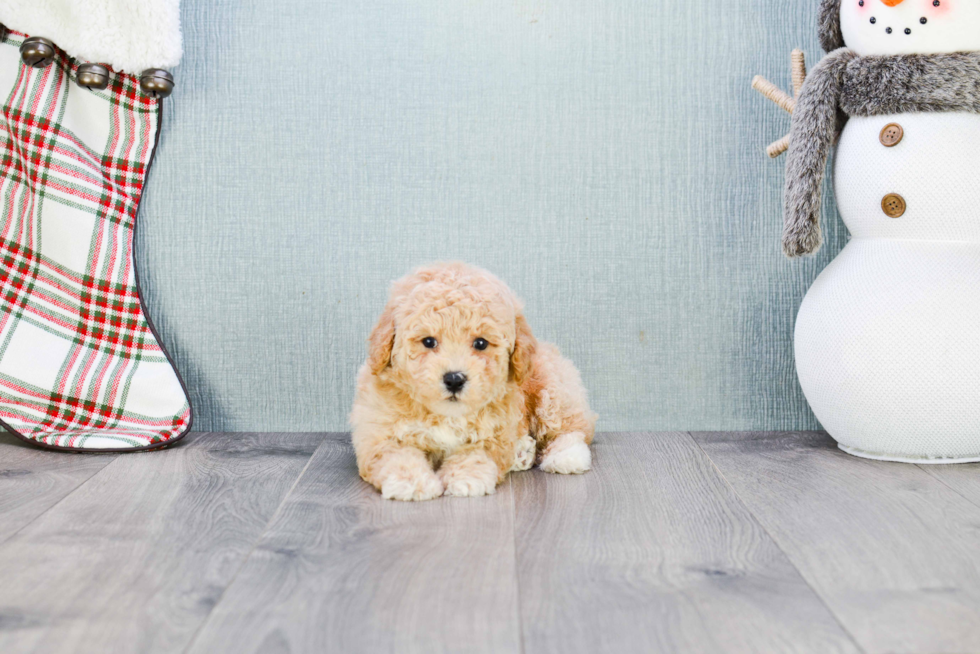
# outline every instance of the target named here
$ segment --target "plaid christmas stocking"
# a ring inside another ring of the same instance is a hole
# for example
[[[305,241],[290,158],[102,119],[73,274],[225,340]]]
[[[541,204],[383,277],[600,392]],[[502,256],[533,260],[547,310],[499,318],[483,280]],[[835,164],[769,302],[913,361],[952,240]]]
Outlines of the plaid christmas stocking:
[[[137,77],[112,71],[106,90],[79,87],[77,80],[79,63],[58,49],[53,65],[35,69],[22,63],[19,48],[26,35],[10,31],[0,46],[0,342],[0,421],[11,431],[29,442],[60,449],[130,450],[156,447],[176,441],[190,429],[191,413],[185,389],[144,313],[133,255],[133,231],[146,176],[154,152],[160,121],[160,102],[142,92]]]

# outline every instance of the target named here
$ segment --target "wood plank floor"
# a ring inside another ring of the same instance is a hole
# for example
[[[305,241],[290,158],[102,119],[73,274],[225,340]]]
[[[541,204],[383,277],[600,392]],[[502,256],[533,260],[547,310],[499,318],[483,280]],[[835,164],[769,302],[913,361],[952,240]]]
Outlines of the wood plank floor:
[[[871,461],[843,454],[826,434],[775,434],[698,434],[694,435],[743,500],[849,632],[868,652],[980,652],[980,514],[976,505],[919,466]],[[951,477],[952,484],[963,475],[980,475],[978,465],[964,465],[960,470],[936,470],[934,474]]]
[[[980,465],[925,467],[864,461],[841,453],[823,433],[601,433],[594,447],[594,470],[582,477],[561,477],[534,471],[514,474],[491,497],[406,504],[386,501],[357,477],[346,434],[199,434],[165,451],[122,455],[67,454],[38,450],[0,433],[0,653],[23,652],[528,652],[980,652]]]

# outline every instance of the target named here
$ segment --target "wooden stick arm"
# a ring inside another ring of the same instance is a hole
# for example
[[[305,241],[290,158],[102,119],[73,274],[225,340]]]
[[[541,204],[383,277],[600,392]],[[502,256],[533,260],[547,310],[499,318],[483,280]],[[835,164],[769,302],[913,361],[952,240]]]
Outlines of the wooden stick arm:
[[[794,49],[791,54],[791,64],[794,98],[798,97],[801,89],[806,77],[807,73],[805,61],[805,56],[802,50]]]
[[[753,78],[752,88],[759,92],[765,97],[787,112],[791,114],[795,107],[795,100],[766,79],[758,75]]]
[[[791,115],[795,111],[796,102],[806,78],[807,73],[804,53],[798,49],[793,49],[790,57],[793,92],[792,97],[777,87],[772,82],[757,74],[752,81],[752,88]],[[775,158],[787,151],[790,143],[790,135],[787,135],[771,144],[765,149],[769,157]]]
[[[774,142],[767,147],[766,152],[770,158],[776,158],[789,150],[790,139],[790,135],[787,135],[779,140]]]

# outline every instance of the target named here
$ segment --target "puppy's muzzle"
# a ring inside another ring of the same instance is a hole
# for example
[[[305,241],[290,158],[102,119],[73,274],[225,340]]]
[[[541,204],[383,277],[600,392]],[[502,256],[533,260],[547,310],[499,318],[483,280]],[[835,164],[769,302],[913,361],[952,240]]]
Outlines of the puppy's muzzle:
[[[467,382],[467,378],[465,374],[461,372],[449,372],[444,375],[443,380],[445,386],[449,392],[455,395],[461,391]]]

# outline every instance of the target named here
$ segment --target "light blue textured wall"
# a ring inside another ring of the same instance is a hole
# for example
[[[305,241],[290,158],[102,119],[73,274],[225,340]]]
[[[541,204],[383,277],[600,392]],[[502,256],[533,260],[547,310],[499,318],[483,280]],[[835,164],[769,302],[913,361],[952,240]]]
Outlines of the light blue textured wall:
[[[436,259],[464,259],[495,271],[526,299],[531,323],[539,337],[555,341],[580,367],[604,429],[767,429],[816,427],[795,379],[791,342],[794,317],[805,290],[847,237],[833,214],[824,251],[816,259],[790,263],[779,251],[782,163],[768,160],[762,148],[788,130],[788,117],[748,88],[753,73],[763,73],[788,88],[790,48],[801,46],[816,62],[815,0],[236,0],[184,0],[185,60],[179,68],[138,231],[138,257],[152,315],[191,390],[199,429],[256,430],[342,430],[366,336],[383,304],[388,282],[417,264]]]

